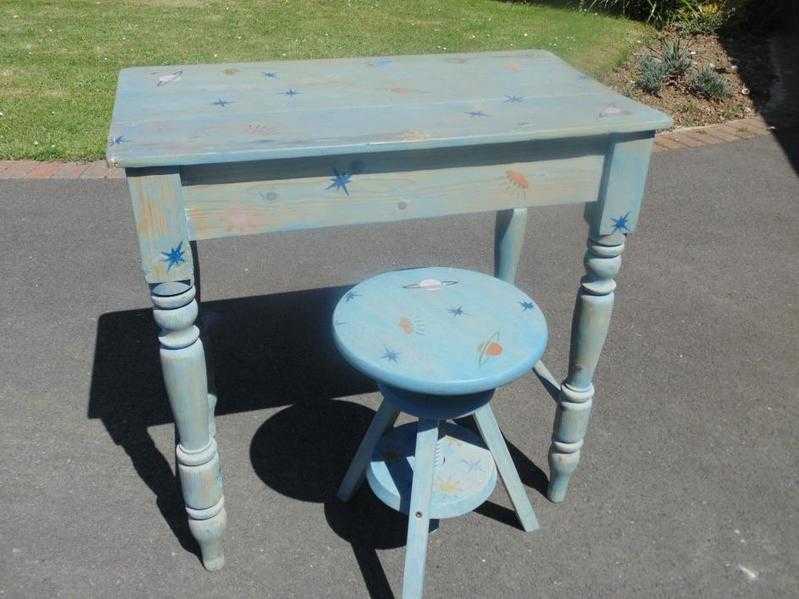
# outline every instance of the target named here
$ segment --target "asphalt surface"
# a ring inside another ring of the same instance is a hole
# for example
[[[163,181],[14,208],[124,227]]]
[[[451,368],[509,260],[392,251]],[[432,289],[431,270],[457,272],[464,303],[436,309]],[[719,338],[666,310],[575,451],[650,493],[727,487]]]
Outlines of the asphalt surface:
[[[437,264],[491,271],[493,216],[480,215],[200,243],[206,321],[216,357],[220,403],[217,420],[229,519],[225,570],[207,574],[196,557],[173,475],[173,428],[163,393],[147,290],[138,271],[129,199],[122,181],[3,182],[0,189],[0,597],[389,597],[400,594],[405,532],[403,521],[362,489],[352,505],[337,504],[333,493],[376,406],[374,387],[338,359],[327,331],[330,309],[348,285],[388,268]],[[599,366],[595,410],[581,463],[565,504],[551,505],[543,496],[554,404],[532,374],[497,393],[494,408],[544,528],[529,535],[518,529],[501,488],[478,513],[444,522],[429,544],[426,597],[682,597],[795,597],[799,592],[799,511],[797,443],[799,368],[799,177],[799,133],[740,142],[655,155],[640,229],[627,243],[609,339]],[[580,275],[585,232],[578,207],[533,211],[518,280],[547,313],[552,338],[544,360],[559,378],[565,373],[573,298]]]

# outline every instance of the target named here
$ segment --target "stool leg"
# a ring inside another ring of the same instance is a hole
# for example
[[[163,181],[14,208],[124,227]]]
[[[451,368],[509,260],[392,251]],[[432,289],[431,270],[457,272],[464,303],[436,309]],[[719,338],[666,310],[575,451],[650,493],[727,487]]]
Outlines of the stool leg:
[[[494,415],[489,405],[485,404],[473,414],[481,434],[496,463],[500,476],[513,504],[523,529],[528,532],[539,529],[539,525],[535,514],[511,457]]]
[[[371,459],[374,449],[385,431],[393,425],[400,412],[390,403],[384,400],[369,426],[362,440],[338,490],[337,496],[340,500],[345,502],[349,501],[362,482],[366,468]]]
[[[435,466],[435,451],[438,440],[438,420],[420,419],[418,423],[418,429],[415,448],[414,467],[409,514],[403,582],[403,599],[421,599],[423,592],[425,567],[430,519],[429,509],[431,500]]]

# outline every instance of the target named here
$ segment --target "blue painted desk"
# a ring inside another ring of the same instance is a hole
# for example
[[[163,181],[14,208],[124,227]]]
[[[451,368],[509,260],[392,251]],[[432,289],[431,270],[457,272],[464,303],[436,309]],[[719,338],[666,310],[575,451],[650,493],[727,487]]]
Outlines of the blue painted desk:
[[[593,395],[592,377],[607,331],[624,238],[636,227],[655,129],[671,124],[666,115],[619,96],[543,50],[467,54],[132,68],[121,71],[107,149],[108,164],[125,168],[134,211],[144,277],[151,290],[165,383],[178,430],[177,461],[191,530],[201,546],[205,567],[215,570],[224,564],[221,541],[226,518],[213,424],[214,397],[208,393],[204,351],[195,322],[197,312],[190,240],[496,210],[496,275],[513,282],[521,249],[528,207],[574,203],[585,204],[588,229],[587,273],[579,288],[569,370],[560,392],[550,459],[550,499],[561,501],[578,460]]]

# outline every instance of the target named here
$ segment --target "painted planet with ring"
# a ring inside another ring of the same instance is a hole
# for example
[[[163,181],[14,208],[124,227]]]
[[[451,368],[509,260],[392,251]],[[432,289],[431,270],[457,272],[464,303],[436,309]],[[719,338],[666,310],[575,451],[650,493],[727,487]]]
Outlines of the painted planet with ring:
[[[444,287],[454,285],[458,283],[458,281],[448,280],[443,281],[431,278],[429,279],[424,279],[416,283],[406,285],[402,286],[407,289],[420,289],[428,291],[438,291]]]

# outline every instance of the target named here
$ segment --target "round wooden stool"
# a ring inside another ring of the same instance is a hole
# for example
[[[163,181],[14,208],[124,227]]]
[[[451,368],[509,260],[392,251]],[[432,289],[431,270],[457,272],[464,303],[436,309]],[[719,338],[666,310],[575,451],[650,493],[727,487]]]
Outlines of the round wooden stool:
[[[473,510],[488,498],[495,487],[498,471],[525,531],[538,529],[536,518],[489,404],[495,389],[529,372],[544,352],[548,335],[545,317],[533,301],[514,286],[484,274],[453,268],[420,268],[384,273],[358,284],[339,301],[332,318],[336,345],[350,364],[377,381],[384,400],[367,431],[339,488],[338,497],[347,502],[366,476],[372,490],[386,505],[409,515],[403,586],[403,599],[422,597],[428,532],[438,519],[455,517]],[[449,420],[469,415],[474,417],[481,437]],[[391,429],[400,411],[418,417],[418,422]]]

